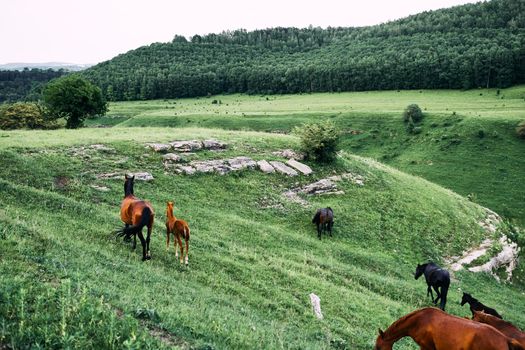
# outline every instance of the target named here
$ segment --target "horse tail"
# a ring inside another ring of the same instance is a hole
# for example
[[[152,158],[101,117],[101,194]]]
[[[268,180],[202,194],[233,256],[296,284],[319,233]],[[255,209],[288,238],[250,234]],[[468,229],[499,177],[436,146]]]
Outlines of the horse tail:
[[[188,225],[185,225],[184,227],[184,231],[185,239],[188,240],[190,239],[190,229]]]
[[[141,220],[138,224],[129,226],[130,227],[125,227],[116,231],[115,233],[117,238],[118,237],[123,237],[123,236],[127,239],[131,238],[131,236],[141,231],[143,227],[148,225],[150,221],[150,218],[152,213],[151,209],[147,206],[145,206],[142,211],[141,216]]]
[[[316,224],[320,223],[320,220],[321,212],[322,211],[318,210],[312,220],[312,223]]]

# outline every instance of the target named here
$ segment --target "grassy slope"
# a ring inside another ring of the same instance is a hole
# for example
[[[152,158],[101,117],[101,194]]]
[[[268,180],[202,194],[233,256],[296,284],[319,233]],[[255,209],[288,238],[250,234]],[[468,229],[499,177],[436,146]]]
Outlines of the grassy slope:
[[[160,126],[189,127],[193,126],[242,130],[256,130],[274,132],[288,132],[296,125],[321,118],[331,118],[340,125],[343,134],[343,148],[354,153],[374,158],[407,172],[420,176],[449,188],[465,196],[471,194],[476,201],[525,226],[525,190],[521,184],[525,161],[522,156],[525,149],[525,143],[515,137],[514,129],[518,122],[525,118],[525,88],[521,86],[502,90],[486,89],[463,91],[399,91],[273,96],[246,96],[238,95],[216,96],[211,98],[113,103],[108,117],[91,123],[117,124],[121,126]],[[423,131],[420,135],[412,136],[407,133],[400,117],[403,109],[410,103],[417,103],[424,110],[426,117],[422,125]],[[365,132],[359,135],[351,135],[350,130],[359,130]],[[213,99],[220,100],[222,104],[212,104]],[[481,129],[485,137],[478,137]]]
[[[248,171],[225,176],[169,176],[163,173],[160,156],[144,150],[140,142],[212,137],[230,142],[232,147],[224,153],[199,153],[198,158],[221,157],[249,154],[256,159],[270,157],[270,152],[286,146],[297,147],[297,140],[291,136],[199,129],[116,128],[97,130],[1,133],[0,142],[0,277],[0,344],[20,345],[35,342],[50,346],[155,348],[163,345],[157,333],[151,334],[147,328],[164,329],[172,344],[209,348],[340,348],[363,349],[372,347],[377,327],[385,327],[403,314],[428,304],[423,281],[414,281],[412,274],[416,263],[429,258],[439,260],[479,241],[484,237],[476,221],[484,215],[477,205],[422,179],[405,174],[372,161],[345,154],[333,168],[315,167],[315,179],[336,172],[352,171],[367,177],[364,188],[345,182],[340,184],[346,195],[311,198],[309,209],[286,201],[279,194],[298,182],[309,183],[313,178],[294,179]],[[152,201],[158,215],[152,243],[153,260],[146,263],[124,243],[112,241],[109,232],[119,224],[118,207],[122,194],[122,181],[94,179],[100,172],[149,170],[156,176],[154,183],[136,183],[135,193]],[[460,288],[473,292],[518,325],[525,326],[524,297],[518,287],[499,284],[487,276],[459,273],[450,290],[448,311],[467,316],[468,310],[459,306]],[[172,251],[165,253],[163,225],[165,201],[175,199],[177,214],[191,222],[192,232],[190,269],[180,268]],[[335,237],[318,242],[310,221],[314,208],[330,205],[336,212]],[[92,153],[89,163],[72,155],[71,146],[101,142],[116,148],[117,154]],[[325,319],[317,322],[310,309],[308,295],[313,291],[321,297]],[[90,187],[91,183],[108,186],[112,191],[104,193]],[[70,180],[63,189],[55,184],[56,177],[66,177]],[[142,324],[136,319],[142,309],[151,317]],[[415,349],[408,341],[398,348]]]

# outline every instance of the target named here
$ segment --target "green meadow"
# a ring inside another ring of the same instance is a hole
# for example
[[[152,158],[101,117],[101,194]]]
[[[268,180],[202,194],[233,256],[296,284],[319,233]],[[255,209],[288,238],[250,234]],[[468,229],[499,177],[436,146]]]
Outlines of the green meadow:
[[[413,280],[416,264],[430,259],[439,263],[490,237],[477,223],[485,217],[485,205],[521,227],[525,223],[523,177],[525,143],[515,136],[514,127],[525,115],[524,87],[503,90],[374,92],[276,96],[225,95],[206,98],[112,103],[107,116],[89,121],[90,128],[74,130],[0,132],[0,348],[54,348],[307,349],[372,349],[379,327],[384,329],[407,312],[431,305],[424,280]],[[280,159],[271,153],[285,148],[299,149],[299,139],[291,133],[293,126],[330,117],[341,129],[341,150],[334,165],[309,163],[315,174],[295,177],[245,170],[221,176],[216,174],[178,175],[165,171],[161,155],[145,148],[145,143],[214,138],[229,143],[225,152],[197,151],[192,159],[199,160],[247,156],[256,159]],[[470,315],[469,307],[459,305],[464,290],[498,310],[507,320],[525,328],[524,268],[520,264],[511,283],[463,270],[454,274],[448,296],[447,311],[460,316]],[[152,261],[141,262],[140,246],[132,252],[130,244],[115,239],[111,232],[122,225],[118,216],[125,172],[151,171],[155,181],[134,183],[136,196],[151,201],[157,214],[151,244]],[[166,201],[175,201],[175,215],[189,222],[191,229],[189,267],[179,266],[172,247],[166,251],[164,226]],[[343,195],[307,196],[305,206],[283,197],[282,192],[336,174],[360,174],[365,180],[363,187],[344,180],[337,184]],[[311,220],[316,208],[330,206],[335,212],[334,236],[318,240]],[[417,102],[425,114],[419,134],[409,134],[400,118],[404,107]],[[308,294],[320,296],[324,320],[314,318]],[[418,349],[411,340],[398,342],[395,349]],[[122,179],[99,179],[99,173],[122,173]],[[103,144],[111,150],[90,149],[92,144]]]

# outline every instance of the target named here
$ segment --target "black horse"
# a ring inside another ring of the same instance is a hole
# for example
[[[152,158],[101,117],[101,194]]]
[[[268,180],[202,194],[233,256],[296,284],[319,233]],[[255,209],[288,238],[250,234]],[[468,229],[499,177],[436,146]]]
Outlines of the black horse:
[[[450,283],[450,277],[449,272],[441,268],[436,264],[431,262],[420,265],[419,263],[414,276],[416,280],[423,274],[424,274],[427,285],[427,297],[430,293],[430,295],[434,304],[437,304],[437,300],[441,300],[440,304],[440,308],[444,311],[446,302],[447,295]],[[434,300],[432,290],[432,286],[437,294],[436,300]]]
[[[322,231],[328,231],[331,237],[332,236],[333,218],[333,210],[329,207],[326,208],[318,209],[311,222],[317,225],[318,238],[321,239],[321,235]]]
[[[461,304],[462,307],[465,303],[469,303],[470,309],[473,315],[475,311],[481,311],[485,313],[490,314],[498,318],[502,319],[502,317],[496,310],[485,305],[474,298],[469,294],[464,292],[462,297]]]

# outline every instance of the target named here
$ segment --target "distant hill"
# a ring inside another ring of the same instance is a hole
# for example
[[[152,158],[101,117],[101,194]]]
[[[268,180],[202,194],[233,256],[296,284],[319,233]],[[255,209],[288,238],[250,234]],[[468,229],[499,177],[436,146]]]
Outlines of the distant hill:
[[[125,100],[187,97],[223,93],[286,93],[402,89],[415,89],[503,87],[525,82],[525,0],[494,0],[487,2],[458,6],[441,10],[425,12],[399,20],[375,26],[356,28],[273,28],[253,31],[239,30],[201,36],[196,35],[189,39],[177,35],[170,43],[156,43],[133,50],[85,70],[81,73],[100,86],[109,100]]]
[[[89,67],[93,66],[93,64],[78,64],[59,62],[32,63],[21,63],[18,62],[14,63],[0,64],[0,70],[18,70],[31,69],[35,68],[44,70],[51,69],[55,70],[78,71],[83,70]]]
[[[51,80],[67,74],[68,72],[62,69],[58,70],[49,69],[43,70],[44,69],[31,68],[33,69],[13,70],[0,70],[0,103],[6,102],[27,101],[35,101],[39,99],[42,91],[46,84]]]

